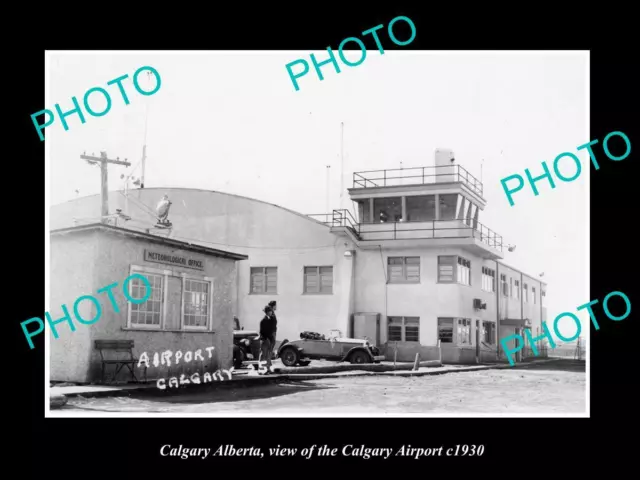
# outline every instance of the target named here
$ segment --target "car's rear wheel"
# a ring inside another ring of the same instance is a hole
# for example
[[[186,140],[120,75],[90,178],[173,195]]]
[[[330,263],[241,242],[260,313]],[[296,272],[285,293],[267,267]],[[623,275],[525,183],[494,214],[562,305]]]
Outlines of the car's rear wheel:
[[[295,348],[291,347],[287,347],[280,351],[280,359],[285,366],[291,367],[296,365],[299,361],[300,357],[298,352]]]
[[[350,363],[355,364],[361,364],[368,363],[371,361],[370,356],[366,353],[360,350],[359,351],[353,352],[350,357],[349,359]]]

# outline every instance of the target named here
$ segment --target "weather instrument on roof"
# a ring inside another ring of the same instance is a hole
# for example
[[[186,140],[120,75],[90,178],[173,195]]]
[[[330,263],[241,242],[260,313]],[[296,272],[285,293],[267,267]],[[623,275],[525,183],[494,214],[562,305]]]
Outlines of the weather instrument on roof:
[[[171,222],[168,220],[168,216],[169,212],[172,202],[168,199],[168,195],[165,194],[158,204],[156,208],[156,213],[158,221],[156,228],[171,228],[172,226]]]

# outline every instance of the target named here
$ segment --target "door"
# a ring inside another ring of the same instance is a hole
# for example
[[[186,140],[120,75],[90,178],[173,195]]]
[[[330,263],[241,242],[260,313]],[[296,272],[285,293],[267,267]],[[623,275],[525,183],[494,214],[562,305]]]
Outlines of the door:
[[[377,345],[380,343],[379,318],[379,314],[354,314],[353,321],[353,338],[360,339],[367,339],[372,344]]]

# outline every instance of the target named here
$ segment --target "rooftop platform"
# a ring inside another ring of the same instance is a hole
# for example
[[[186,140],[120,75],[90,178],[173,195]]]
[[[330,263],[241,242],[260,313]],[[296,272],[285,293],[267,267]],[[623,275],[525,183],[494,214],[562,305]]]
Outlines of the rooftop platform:
[[[355,172],[353,175],[353,189],[406,186],[425,185],[444,183],[462,183],[474,193],[482,198],[483,194],[483,184],[459,164],[447,165],[405,168]]]

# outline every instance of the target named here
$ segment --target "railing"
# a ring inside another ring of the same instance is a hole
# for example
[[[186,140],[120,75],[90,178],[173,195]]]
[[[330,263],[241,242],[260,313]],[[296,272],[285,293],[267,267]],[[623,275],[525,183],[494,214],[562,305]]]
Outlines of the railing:
[[[332,226],[336,227],[340,226],[344,227],[348,227],[352,229],[356,232],[359,232],[359,224],[358,222],[349,210],[343,209],[333,210]]]
[[[479,195],[483,195],[483,186],[481,182],[460,165],[444,165],[440,166],[418,167],[399,169],[393,169],[357,172],[353,173],[353,188],[367,188],[393,186],[404,185],[402,180],[407,179],[413,179],[407,185],[438,183],[441,182],[462,182]]]
[[[358,232],[359,228],[358,222],[351,212],[346,209],[335,209],[332,213],[324,214],[309,214],[307,216],[316,220],[330,227],[348,227],[354,230],[354,232]]]
[[[503,248],[503,237],[479,222],[471,220],[466,222],[462,219],[434,220],[430,221],[406,222],[362,223],[358,222],[351,212],[345,209],[338,209],[329,214],[318,214],[306,215],[332,227],[348,227],[360,238],[364,240],[398,240],[435,238],[433,239],[458,238],[476,238],[486,245],[502,252]],[[390,234],[382,236],[385,238],[367,239],[366,236],[372,234]],[[457,231],[451,236],[436,234],[449,231]],[[413,232],[426,232],[422,235],[414,235]]]
[[[475,238],[479,240],[483,243],[502,252],[503,250],[503,238],[492,230],[478,222],[474,222],[470,225],[466,223],[461,219],[453,219],[449,220],[436,220],[420,222],[389,222],[377,224],[373,223],[359,225],[358,233],[366,240],[367,235],[372,234],[389,234],[387,238],[370,239],[373,240],[422,239],[429,238],[435,238],[439,239],[450,238]],[[436,234],[448,231],[457,231],[452,235],[438,235]],[[406,235],[415,232],[424,232],[423,236],[417,235]],[[382,228],[372,228],[378,226]]]

